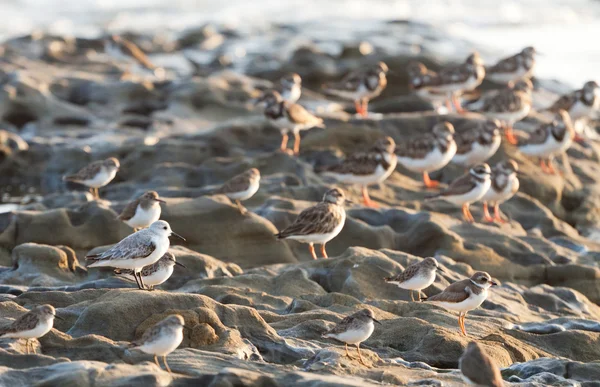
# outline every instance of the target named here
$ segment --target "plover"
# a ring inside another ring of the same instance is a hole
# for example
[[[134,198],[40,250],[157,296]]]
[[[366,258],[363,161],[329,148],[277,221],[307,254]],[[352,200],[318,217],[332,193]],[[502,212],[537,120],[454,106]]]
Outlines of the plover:
[[[390,176],[396,167],[397,161],[397,157],[394,153],[395,147],[395,141],[390,137],[384,137],[377,141],[373,148],[366,152],[357,153],[353,154],[338,164],[328,166],[319,170],[323,175],[330,176],[340,182],[350,184],[357,184],[362,186],[363,201],[366,206],[373,207],[377,207],[376,203],[371,200],[368,193],[368,185],[381,183]]]
[[[397,145],[395,152],[398,157],[398,162],[406,168],[412,171],[422,173],[424,183],[427,188],[439,187],[439,182],[430,180],[429,172],[441,169],[449,163],[456,153],[457,147],[453,137],[455,132],[452,124],[448,122],[440,122],[434,126],[432,132],[416,138],[407,140],[402,143]]]
[[[180,314],[175,314],[167,317],[145,331],[140,340],[133,342],[133,349],[137,349],[148,354],[154,355],[154,359],[158,367],[161,368],[157,356],[162,356],[166,368],[170,374],[172,373],[167,361],[167,355],[174,351],[181,343],[183,339],[184,318]]]
[[[407,70],[409,82],[409,88],[414,91],[421,98],[432,103],[435,111],[438,111],[445,102],[448,112],[452,111],[451,101],[446,92],[438,92],[423,86],[427,84],[433,79],[438,76],[435,72],[428,69],[422,62],[412,61],[407,64]]]
[[[465,174],[452,182],[448,187],[437,194],[428,198],[428,200],[435,199],[442,199],[462,207],[464,219],[469,222],[475,222],[469,208],[470,204],[480,200],[490,187],[491,183],[490,177],[491,170],[488,164],[480,164],[472,168]]]
[[[294,103],[298,101],[301,95],[302,87],[302,80],[299,74],[295,73],[291,73],[281,78],[279,84],[275,87],[275,91],[276,91],[281,95],[284,100],[289,102]]]
[[[134,43],[118,35],[111,35],[104,40],[104,50],[107,55],[115,59],[115,60],[127,63],[131,65],[135,64],[141,68],[149,71],[158,76],[164,74],[164,69],[158,67],[154,65],[143,51]]]
[[[215,193],[223,194],[231,200],[235,201],[238,207],[239,211],[243,214],[247,213],[247,209],[242,206],[241,202],[249,199],[258,191],[260,184],[260,178],[261,178],[259,170],[255,168],[252,168],[240,174],[235,176],[223,184]]]
[[[498,91],[493,91],[488,94],[483,96],[483,106],[478,110],[489,118],[501,120],[506,125],[505,134],[508,141],[514,145],[517,141],[513,133],[513,125],[527,116],[531,110],[533,85],[529,79],[523,79],[518,81],[511,87]]]
[[[415,302],[413,295],[413,290],[418,291],[418,300],[421,300],[421,290],[425,289],[433,284],[436,278],[436,271],[441,269],[440,268],[437,261],[433,257],[429,257],[410,265],[401,273],[391,277],[385,278],[385,282],[393,284],[403,289],[406,289],[410,291],[411,300]]]
[[[300,144],[300,131],[307,130],[316,127],[324,127],[323,120],[307,111],[305,108],[298,104],[285,101],[279,93],[275,91],[269,91],[260,98],[257,103],[265,106],[264,114],[272,124],[280,129],[282,136],[282,140],[280,149],[285,152],[287,151],[288,134],[291,130],[295,138],[293,150],[295,155],[299,154]]]
[[[472,385],[491,387],[503,387],[504,383],[499,369],[495,361],[484,352],[480,345],[475,342],[470,342],[465,351],[459,360],[459,367],[466,382]]]
[[[499,221],[501,224],[506,222],[501,215],[499,205],[513,197],[515,193],[519,190],[519,180],[517,176],[518,170],[518,164],[512,160],[506,160],[496,164],[492,171],[490,187],[481,200],[483,202],[484,214],[484,220],[490,222]],[[488,204],[494,205],[494,218],[489,214]]]
[[[144,229],[128,236],[109,249],[102,253],[85,256],[87,259],[94,262],[87,267],[112,267],[122,269],[133,269],[139,289],[145,289],[141,274],[141,270],[146,266],[154,264],[157,261],[165,254],[170,246],[169,236],[173,235],[185,241],[185,239],[171,230],[170,224],[165,221],[160,220],[151,224],[149,228]]]
[[[112,157],[107,159],[93,162],[89,164],[74,174],[64,176],[63,181],[75,182],[89,187],[92,194],[95,198],[99,198],[98,189],[110,183],[114,178],[120,167],[119,161],[116,158]]]
[[[533,75],[535,64],[535,57],[536,51],[534,47],[529,46],[522,49],[519,53],[501,60],[494,65],[486,68],[486,78],[494,82],[504,84],[511,84],[522,79],[530,79]]]
[[[387,65],[383,62],[380,62],[375,65],[370,65],[351,72],[340,81],[324,85],[324,89],[326,93],[337,96],[344,99],[354,101],[355,105],[356,111],[361,117],[368,117],[368,102],[372,99],[380,95],[387,85],[387,80],[386,75],[389,70]]]
[[[30,339],[36,339],[41,337],[48,333],[53,328],[54,318],[57,318],[55,309],[52,305],[46,304],[35,307],[17,319],[9,326],[0,330],[0,338],[9,338],[26,339],[26,353],[29,355]]]
[[[145,285],[149,290],[153,290],[155,285],[156,286],[160,285],[168,280],[172,274],[174,269],[174,264],[186,268],[182,263],[176,261],[175,255],[167,251],[156,263],[143,268],[140,273],[143,279]],[[114,269],[114,272],[117,277],[132,281],[137,281],[133,270],[129,269]]]
[[[156,191],[148,191],[128,204],[117,218],[133,228],[135,233],[136,232],[141,229],[149,226],[160,218],[161,212],[161,208],[160,203],[167,203],[161,199]]]
[[[428,81],[423,81],[422,87],[430,90],[435,93],[440,94],[445,93],[452,102],[459,113],[464,112],[457,97],[463,92],[472,90],[481,84],[485,76],[485,67],[478,53],[474,52],[467,58],[465,62],[457,66],[449,66],[441,69],[435,77],[431,77]]]
[[[490,275],[486,272],[476,272],[468,279],[462,280],[449,285],[446,289],[439,293],[426,299],[429,302],[434,302],[446,309],[459,312],[458,324],[462,334],[467,336],[464,321],[468,312],[477,308],[484,302],[488,295],[488,289],[492,286],[498,285],[492,279]]]
[[[328,191],[324,194],[323,201],[312,207],[307,208],[300,213],[293,223],[282,231],[275,235],[279,239],[290,239],[309,244],[309,250],[314,260],[317,259],[314,247],[314,243],[321,244],[321,252],[324,258],[328,258],[325,247],[326,243],[336,237],[342,231],[346,217],[344,206],[346,199],[344,192],[340,188],[335,188]]]
[[[454,138],[457,145],[457,149],[456,153],[452,159],[452,163],[460,165],[467,168],[485,162],[495,154],[501,144],[501,134],[502,124],[497,120],[488,119],[480,122],[474,127],[464,131],[455,133]]]
[[[584,84],[583,88],[564,95],[562,96],[547,109],[552,112],[557,113],[561,110],[565,110],[574,121],[588,117],[593,113],[600,108],[600,87],[596,81],[589,81]]]
[[[373,312],[369,309],[365,308],[351,315],[346,317],[333,327],[322,335],[323,338],[332,338],[345,343],[346,356],[351,359],[353,359],[348,352],[348,344],[356,346],[359,360],[363,365],[367,365],[363,359],[360,350],[360,344],[371,336],[374,330],[374,322],[375,322],[381,325],[381,322],[375,319]]]
[[[575,132],[568,113],[561,109],[555,116],[555,119],[549,124],[544,123],[539,126],[525,139],[519,139],[518,144],[518,149],[523,153],[529,156],[539,157],[540,161],[540,165],[543,172],[553,174],[557,173],[553,166],[553,162],[554,156],[567,150],[571,145],[575,137]],[[545,160],[549,160],[547,166]]]

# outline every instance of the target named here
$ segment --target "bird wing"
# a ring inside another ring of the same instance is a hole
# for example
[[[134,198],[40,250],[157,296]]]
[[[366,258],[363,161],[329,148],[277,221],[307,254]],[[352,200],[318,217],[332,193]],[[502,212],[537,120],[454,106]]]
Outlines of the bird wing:
[[[135,215],[136,211],[141,199],[137,198],[129,203],[127,205],[123,210],[119,216],[116,218],[119,220],[126,221],[131,219]]]
[[[89,255],[85,257],[97,261],[101,260],[114,259],[126,259],[145,258],[152,254],[156,248],[155,243],[150,238],[146,239],[140,238],[139,232],[127,237],[111,248],[101,254]]]
[[[467,173],[454,181],[444,190],[439,193],[440,197],[457,195],[461,195],[466,193],[470,191],[475,188],[476,184],[472,179],[470,175]]]
[[[420,270],[418,265],[410,265],[401,273],[395,276],[387,278],[386,281],[391,282],[399,282],[401,283],[406,281],[414,277],[416,273]]]
[[[416,158],[422,158],[434,149],[436,142],[432,140],[432,134],[429,133],[423,136],[397,144],[396,145],[395,153],[399,156],[403,157]]]
[[[227,181],[221,186],[217,192],[224,194],[229,193],[233,193],[247,190],[250,185],[250,180],[247,173],[243,173],[234,177]]]
[[[277,235],[280,238],[285,238],[291,236],[297,236],[315,234],[323,234],[331,232],[339,223],[341,215],[338,211],[328,211],[330,203],[320,203],[315,206],[308,208],[301,212],[293,223]]]
[[[17,319],[9,326],[4,329],[0,332],[0,335],[26,330],[30,330],[34,329],[37,325],[39,321],[39,316],[34,313],[28,312]]]
[[[287,103],[285,109],[288,119],[292,122],[296,124],[307,124],[317,125],[322,123],[322,119],[315,116],[306,110],[305,108],[298,104],[292,103]]]
[[[79,181],[86,180],[100,172],[103,164],[103,160],[99,160],[91,163],[86,166],[74,174],[65,176],[63,180],[72,181]]]
[[[506,89],[485,100],[481,110],[484,112],[504,112],[508,111],[512,112],[521,110],[526,102],[527,103],[528,99],[525,93],[519,91],[515,91],[510,89]]]
[[[562,110],[569,111],[576,102],[580,99],[582,91],[578,90],[564,95],[554,102],[548,110],[553,112],[557,112],[562,109]]]
[[[357,318],[353,315],[351,315],[344,318],[337,324],[324,334],[337,334],[345,332],[347,330],[348,326],[352,324],[352,322]]]
[[[448,302],[457,303],[461,302],[465,300],[469,297],[470,293],[470,288],[468,287],[469,279],[461,280],[450,285],[443,291],[433,296],[428,297],[426,301],[431,301]]]
[[[350,156],[338,164],[335,164],[324,168],[323,171],[340,174],[369,175],[374,173],[378,165],[380,165],[383,159],[380,153],[355,153]]]
[[[519,62],[518,57],[519,53],[508,58],[503,59],[494,65],[489,67],[486,69],[488,72],[497,74],[500,73],[512,73],[518,70]]]

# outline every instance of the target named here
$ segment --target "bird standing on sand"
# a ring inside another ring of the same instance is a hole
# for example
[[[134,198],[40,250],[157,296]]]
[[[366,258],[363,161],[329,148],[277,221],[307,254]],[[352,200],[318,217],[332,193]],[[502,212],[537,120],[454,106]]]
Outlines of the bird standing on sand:
[[[255,168],[252,168],[240,174],[235,176],[223,184],[215,193],[226,195],[231,200],[235,201],[241,214],[245,214],[249,211],[242,206],[241,202],[250,199],[258,190],[260,186],[260,180],[261,176],[259,170]]]
[[[326,192],[323,198],[323,201],[312,207],[307,208],[301,212],[292,224],[287,227],[282,231],[275,235],[279,239],[290,239],[309,244],[309,250],[314,260],[317,259],[314,247],[314,243],[321,244],[321,253],[324,258],[328,258],[325,247],[326,243],[336,237],[343,229],[346,218],[344,207],[346,199],[344,192],[337,187]]]
[[[41,337],[48,333],[53,328],[54,318],[57,317],[55,309],[52,305],[46,304],[35,307],[17,319],[9,326],[0,330],[0,338],[9,338],[26,339],[26,353],[29,355],[30,339],[36,339]]]
[[[156,221],[160,219],[161,211],[160,203],[167,203],[161,199],[156,191],[148,191],[128,204],[117,218],[133,228],[135,232],[147,227]]]
[[[482,347],[475,342],[470,342],[465,351],[459,360],[459,367],[466,382],[472,385],[488,387],[503,387],[504,383],[498,366],[493,359],[484,352]]]
[[[99,194],[98,189],[110,183],[114,178],[120,167],[119,161],[116,158],[112,157],[107,159],[93,162],[89,164],[74,174],[64,176],[63,181],[75,182],[89,187],[94,198],[99,199]]]
[[[183,339],[184,318],[180,314],[175,314],[169,316],[156,324],[152,327],[144,332],[140,340],[132,342],[133,348],[148,354],[154,355],[154,359],[158,367],[161,367],[156,356],[162,356],[166,368],[171,375],[172,373],[167,361],[167,356],[177,348],[181,343]]]
[[[401,273],[384,279],[386,282],[397,286],[400,288],[410,290],[411,301],[415,301],[413,294],[413,290],[418,291],[418,300],[421,300],[421,291],[434,283],[436,278],[436,272],[441,269],[438,263],[432,256],[410,265]]]

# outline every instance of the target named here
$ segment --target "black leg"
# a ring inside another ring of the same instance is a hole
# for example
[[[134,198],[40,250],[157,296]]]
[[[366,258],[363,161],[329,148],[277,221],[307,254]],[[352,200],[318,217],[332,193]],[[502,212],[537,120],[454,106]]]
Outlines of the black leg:
[[[135,280],[138,287],[139,289],[140,287],[139,281],[137,275],[137,274],[134,270],[133,275]]]
[[[141,286],[142,287],[140,288],[145,290],[146,288],[143,282],[141,271],[139,274],[139,278]]]

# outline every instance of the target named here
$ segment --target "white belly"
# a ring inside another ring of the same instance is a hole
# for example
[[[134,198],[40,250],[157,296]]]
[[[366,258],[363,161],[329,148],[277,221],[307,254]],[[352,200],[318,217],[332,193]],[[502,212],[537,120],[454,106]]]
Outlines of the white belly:
[[[475,165],[480,164],[486,161],[494,155],[498,149],[501,143],[501,136],[496,136],[491,144],[485,146],[478,143],[478,142],[474,144],[469,152],[462,154],[455,154],[452,160],[453,163],[468,167]]]
[[[175,332],[171,331],[168,333],[163,333],[158,339],[138,347],[142,351],[149,354],[161,356],[165,356],[169,354],[175,350],[181,343],[183,339],[183,328],[175,329]]]
[[[510,179],[503,191],[498,192],[491,188],[491,186],[481,199],[481,201],[485,202],[489,202],[494,204],[498,203],[499,204],[509,199],[514,195],[513,192],[517,192],[519,188],[519,181],[517,177],[513,177],[515,178]]]
[[[343,211],[342,218],[340,223],[332,232],[323,234],[317,234],[297,236],[290,236],[284,239],[296,240],[301,242],[308,243],[324,244],[328,242],[334,238],[340,233],[344,226],[346,215]]]
[[[134,215],[131,219],[125,222],[128,225],[133,228],[145,228],[159,219],[161,214],[161,209],[160,205],[154,205],[149,208],[144,210],[139,204]]]
[[[173,272],[173,266],[170,266],[155,272],[148,276],[143,276],[142,278],[145,285],[155,286],[159,285],[163,283],[169,279]],[[116,276],[133,282],[137,281],[132,275],[126,274],[120,274]]]
[[[569,115],[571,116],[572,120],[575,120],[583,118],[588,116],[593,113],[594,109],[593,106],[588,106],[578,100],[571,108],[569,111]]]
[[[501,121],[505,122],[511,125],[523,119],[528,115],[531,108],[530,104],[525,104],[520,110],[512,112],[485,112],[484,115],[490,118],[497,119]]]
[[[301,95],[301,89],[298,85],[294,85],[291,89],[287,89],[282,93],[282,97],[283,99],[288,101],[294,103],[298,101]]]
[[[94,188],[98,188],[102,187],[106,185],[113,180],[116,175],[117,171],[118,170],[114,169],[110,173],[106,168],[102,167],[99,173],[94,176],[94,178],[82,181],[81,182],[83,185]]]
[[[486,299],[488,294],[487,289],[485,289],[478,295],[472,294],[465,300],[459,303],[453,303],[437,301],[432,301],[446,309],[459,312],[467,312],[475,309],[481,305]]]
[[[142,258],[120,259],[104,260],[88,265],[88,267],[112,267],[124,269],[129,269],[139,271],[144,267],[155,263],[168,251],[170,244],[168,237],[161,239],[158,237],[153,237],[153,240],[157,247],[148,257]]]
[[[422,159],[415,159],[406,157],[398,156],[398,162],[408,169],[415,172],[431,172],[442,168],[447,165],[454,156],[457,148],[456,144],[453,140],[449,145],[446,152],[442,153],[438,147],[437,147],[424,158]]]
[[[374,330],[374,325],[373,321],[366,323],[362,329],[352,330],[333,335],[328,335],[325,337],[331,337],[348,344],[357,344],[362,342],[366,340],[370,337]]]
[[[18,338],[29,339],[42,337],[46,334],[52,329],[53,325],[53,318],[45,321],[40,322],[34,329],[20,332],[8,333],[1,337],[8,338]]]
[[[469,204],[480,200],[487,191],[491,185],[491,181],[488,179],[480,184],[474,189],[462,195],[444,196],[439,197],[460,207],[465,204]]]
[[[520,80],[520,79],[529,78],[531,77],[532,71],[533,69],[528,70],[521,66],[519,66],[518,70],[514,72],[506,73],[489,73],[485,76],[490,80],[497,83],[506,84]]]
[[[435,271],[431,271],[433,272],[428,275],[420,276],[415,276],[407,281],[400,283],[390,281],[389,283],[394,284],[403,289],[410,290],[421,290],[426,288],[432,285],[436,279],[436,275]]]
[[[529,144],[519,147],[519,150],[523,153],[527,155],[545,158],[549,157],[555,154],[563,151],[569,148],[572,142],[572,140],[567,133],[561,142],[557,142],[554,137],[550,135],[544,143],[540,144]]]
[[[248,189],[247,190],[233,193],[227,193],[226,195],[229,199],[234,200],[239,200],[243,201],[248,199],[250,198],[258,191],[260,184],[258,180],[253,180]]]

